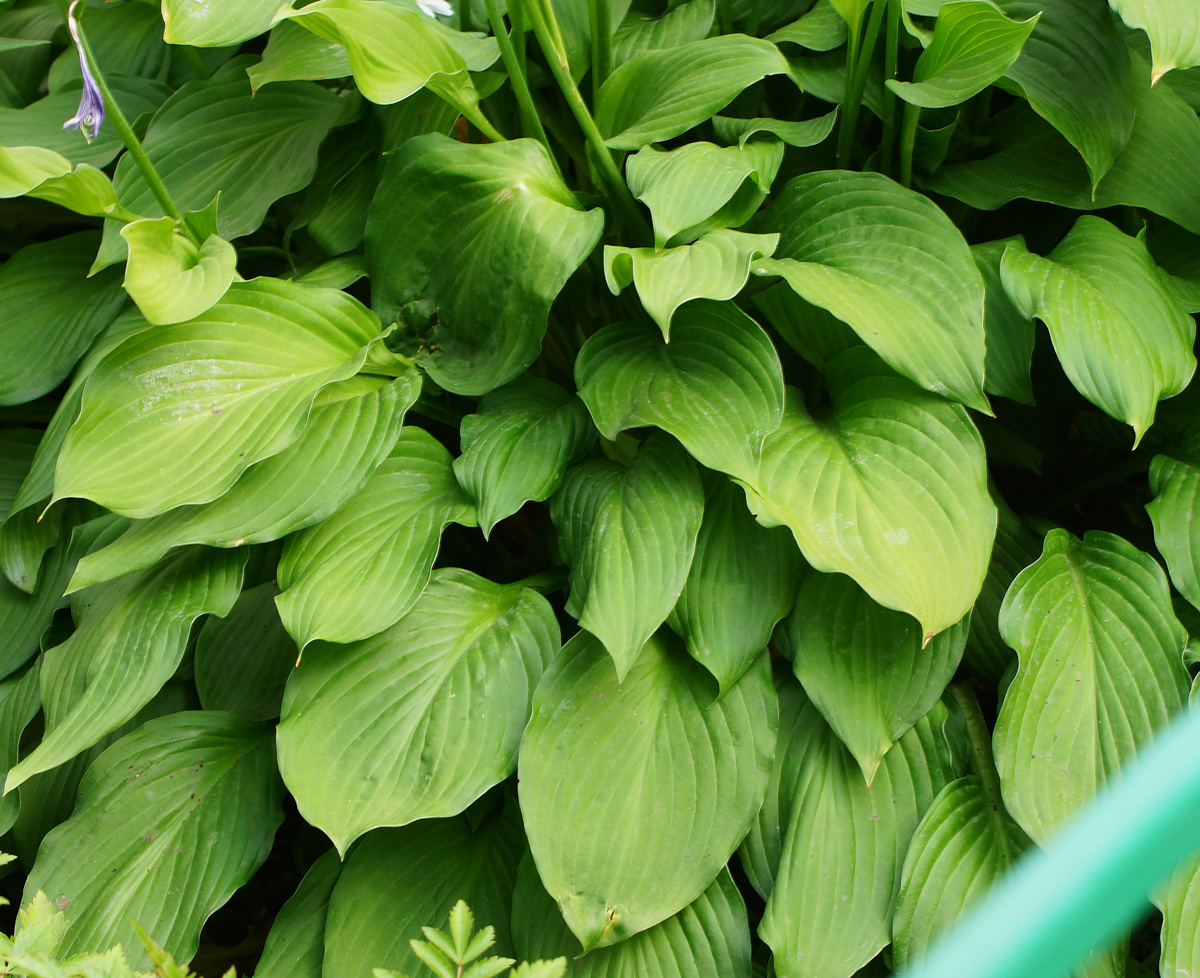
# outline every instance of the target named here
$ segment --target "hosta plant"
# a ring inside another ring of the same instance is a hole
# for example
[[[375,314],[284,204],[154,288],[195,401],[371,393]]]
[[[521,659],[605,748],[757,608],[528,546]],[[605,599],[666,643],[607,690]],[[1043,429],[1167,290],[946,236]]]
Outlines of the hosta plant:
[[[133,926],[201,975],[315,978],[494,972],[579,978],[849,978],[908,967],[1023,855],[1046,842],[1189,702],[1200,634],[1200,449],[1194,314],[1200,310],[1200,25],[1193,0],[212,0],[0,0],[0,836],[17,857],[0,888],[54,923],[54,964],[123,947],[125,970],[164,969]],[[1157,890],[1154,915],[1078,965],[1088,978],[1200,974],[1200,855]],[[468,916],[462,900],[490,927],[490,964]],[[27,914],[12,940],[34,940]]]

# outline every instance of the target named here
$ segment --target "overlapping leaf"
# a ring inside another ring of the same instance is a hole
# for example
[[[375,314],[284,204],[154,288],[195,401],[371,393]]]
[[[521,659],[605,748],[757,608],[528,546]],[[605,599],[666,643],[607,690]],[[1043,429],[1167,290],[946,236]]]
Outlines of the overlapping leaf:
[[[1000,272],[1002,256],[1012,238],[972,245],[972,256],[984,280],[986,293],[984,317],[987,340],[985,390],[1027,404],[1034,404],[1030,370],[1035,338],[1034,323],[1017,308],[1004,290]]]
[[[154,324],[177,323],[199,316],[218,301],[232,282],[236,271],[237,255],[232,245],[213,232],[198,244],[189,238],[182,226],[170,217],[133,221],[120,229],[128,251],[124,287],[148,321]]]
[[[812,119],[796,122],[761,117],[745,119],[716,115],[712,120],[714,131],[720,140],[744,147],[753,136],[764,133],[777,138],[787,145],[800,148],[816,145],[829,136],[835,124],[838,112],[837,108],[830,112]]]
[[[1110,5],[1129,27],[1144,30],[1149,38],[1153,55],[1152,79],[1155,83],[1170,70],[1200,65],[1200,12],[1186,0],[1110,0]]]
[[[261,61],[247,69],[254,91],[271,82],[345,77],[352,71],[343,45],[323,38],[288,19],[277,24],[272,30]]]
[[[324,934],[330,897],[341,872],[342,863],[336,851],[331,849],[316,860],[304,876],[296,890],[280,910],[268,932],[263,950],[254,972],[255,978],[321,978],[324,953]]]
[[[1151,489],[1155,497],[1146,507],[1154,526],[1155,542],[1167,565],[1173,585],[1196,607],[1200,607],[1200,528],[1193,517],[1200,508],[1200,456],[1197,452],[1197,431],[1188,431],[1171,451],[1156,456],[1152,461],[1149,474]]]
[[[190,45],[198,47],[217,47],[237,44],[266,32],[280,6],[279,0],[207,0],[203,3],[197,3],[193,0],[162,0],[162,13],[165,23],[164,40],[171,44]]]
[[[58,204],[83,215],[100,217],[113,216],[119,208],[115,189],[105,173],[84,163],[73,168],[68,159],[51,150],[33,146],[0,148],[0,199],[26,195]]]
[[[1184,978],[1200,966],[1200,856],[1194,856],[1178,868],[1154,899],[1163,916],[1160,944],[1161,948],[1159,966],[1160,974],[1169,978]]]

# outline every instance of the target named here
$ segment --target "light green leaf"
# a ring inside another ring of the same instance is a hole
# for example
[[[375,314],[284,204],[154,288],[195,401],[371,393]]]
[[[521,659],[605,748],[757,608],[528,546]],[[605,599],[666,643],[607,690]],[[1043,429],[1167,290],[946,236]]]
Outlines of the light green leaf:
[[[371,273],[374,306],[386,323],[399,320],[413,336],[417,359],[439,385],[458,394],[482,394],[516,377],[537,357],[552,301],[597,243],[605,222],[600,208],[584,212],[555,170],[544,145],[530,138],[486,145],[469,145],[432,133],[405,142],[386,167],[366,227],[366,251]]]
[[[714,230],[706,233],[693,243],[658,251],[652,248],[632,248],[604,245],[605,276],[610,291],[616,295],[634,283],[643,306],[661,329],[664,339],[669,342],[672,319],[677,309],[689,301],[699,299],[725,300],[734,298],[746,284],[753,264],[771,254],[777,245],[779,234],[757,235],[730,230]]]
[[[599,638],[610,654],[619,680],[627,674],[647,641],[668,617],[686,582],[703,514],[703,494],[699,476],[689,456],[671,439],[659,433],[644,442],[629,469],[607,459],[590,459],[568,470],[561,489],[551,498],[550,514],[561,534],[561,546],[571,568],[567,611],[578,619],[580,626]]]
[[[10,791],[32,776],[66,762],[136,715],[173,675],[183,657],[192,623],[203,614],[223,616],[232,608],[240,590],[245,557],[240,554],[196,548],[186,550],[146,572],[106,585],[90,595],[85,614],[76,609],[77,628],[65,642],[45,653],[40,679],[47,729],[41,743],[9,771],[4,790]]]
[[[1194,515],[1200,508],[1200,457],[1197,430],[1188,430],[1170,450],[1153,458],[1149,473],[1150,486],[1155,498],[1146,507],[1154,526],[1155,542],[1167,565],[1173,584],[1193,606],[1200,607],[1200,526],[1196,525]]]
[[[162,0],[162,15],[165,22],[164,40],[168,43],[198,47],[217,47],[235,45],[264,33],[271,25],[273,17],[283,4],[279,0]]]
[[[999,620],[1002,637],[1018,652],[1019,666],[1001,706],[994,733],[994,749],[1008,810],[1031,838],[1040,843],[1099,790],[1184,704],[1190,683],[1181,656],[1188,637],[1171,609],[1166,577],[1154,559],[1113,534],[1090,530],[1082,541],[1060,528],[1048,532],[1040,559],[1017,576],[1005,597]]]
[[[1017,857],[1030,845],[1026,836],[1002,808],[996,809],[977,774],[947,784],[936,797],[913,835],[903,867],[902,880],[893,923],[893,961],[899,970],[923,958],[935,939],[946,931],[1009,869]]]
[[[783,232],[776,259],[756,263],[756,274],[782,276],[798,294],[849,324],[887,363],[926,388],[990,414],[982,389],[985,357],[984,286],[960,232],[932,201],[878,174],[824,170],[799,177],[791,181],[756,224]]]
[[[0,325],[0,405],[18,404],[35,399],[59,386],[94,340],[114,319],[124,299],[115,274],[104,274],[90,279],[86,276],[98,241],[95,233],[81,232],[21,248],[0,267],[0,306],[5,310]]]
[[[645,324],[619,323],[605,327],[587,341],[576,360],[574,379],[600,433],[612,441],[624,429],[655,425],[674,435],[698,462],[755,485],[764,438],[778,428],[783,416],[784,396],[782,368],[772,343],[760,326],[730,303],[698,302],[681,311],[670,343],[664,343],[657,330]]]
[[[273,720],[279,716],[285,685],[297,655],[296,647],[282,625],[273,600],[280,590],[273,581],[243,591],[228,614],[222,618],[208,618],[200,632],[195,651],[194,678],[201,705],[207,710],[219,710],[239,714],[251,720]]]
[[[426,87],[470,115],[479,100],[468,71],[484,71],[499,57],[496,39],[454,31],[423,12],[409,0],[320,0],[297,10],[283,9],[278,16],[290,18],[328,41],[342,44],[358,87],[365,97],[379,104],[399,102]]]
[[[474,508],[454,478],[451,456],[443,446],[421,428],[404,427],[390,456],[382,462],[358,493],[330,517],[287,539],[277,572],[282,594],[275,600],[285,626],[301,650],[314,639],[350,643],[374,635],[397,621],[411,608],[427,584],[444,528],[451,522],[475,526]]]
[[[22,675],[9,678],[0,683],[0,770],[6,771],[17,762],[22,734],[38,713],[41,707],[39,683],[39,663],[35,662]],[[0,801],[0,828],[6,835],[12,828],[20,811],[20,798],[18,794],[9,794]]]
[[[120,230],[129,252],[123,285],[147,320],[153,324],[166,324],[186,321],[202,314],[219,300],[233,280],[238,257],[233,246],[218,235],[212,233],[198,247],[173,218],[164,217],[156,219],[143,219],[127,224]]]
[[[650,209],[655,233],[655,249],[689,242],[714,229],[741,226],[764,200],[783,158],[783,145],[772,140],[752,143],[749,148],[721,147],[705,142],[690,143],[675,150],[665,151],[652,146],[645,147],[627,161],[626,170],[630,191]],[[630,253],[636,249],[618,249]]]
[[[479,524],[486,537],[497,522],[517,512],[526,501],[546,501],[561,484],[566,467],[582,455],[594,440],[595,434],[583,403],[550,381],[524,376],[482,397],[475,412],[463,418],[461,425],[462,454],[453,462],[455,476],[475,505]]]
[[[537,593],[518,585],[498,585],[456,567],[438,570],[409,613],[387,631],[345,647],[322,643],[309,648],[288,682],[278,740],[280,770],[305,820],[327,833],[342,854],[354,840],[372,829],[459,814],[488,789],[515,772],[522,732],[529,717],[532,692],[559,645],[558,626],[549,603]]]
[[[813,419],[796,391],[790,398],[781,427],[765,441],[757,491],[746,494],[749,505],[764,526],[789,525],[808,562],[817,570],[849,574],[878,604],[913,615],[921,624],[924,642],[966,616],[982,586],[996,526],[996,510],[988,495],[983,443],[963,408],[925,392],[892,373],[866,349],[858,348],[840,354],[827,364],[825,374],[834,412],[821,423]]]
[[[324,933],[330,896],[341,872],[342,864],[335,850],[330,849],[316,860],[304,876],[295,892],[281,908],[268,933],[261,957],[254,970],[254,978],[321,978],[321,967],[324,954]]]
[[[49,201],[84,215],[101,217],[112,216],[119,208],[116,192],[106,174],[94,167],[83,164],[73,168],[69,160],[54,151],[39,147],[0,148],[0,199],[25,195]]]
[[[957,105],[976,95],[1003,75],[1018,57],[1025,42],[1037,23],[1037,14],[1024,21],[1010,20],[991,0],[949,0],[941,4],[932,38],[914,68],[914,82],[901,82],[890,78],[885,83],[888,88],[909,104],[929,108],[939,108]]]
[[[232,285],[218,304],[187,324],[153,327],[130,338],[106,355],[89,378],[79,418],[67,434],[55,472],[54,499],[85,496],[124,516],[147,517],[183,504],[207,502],[223,494],[249,465],[280,452],[299,439],[316,394],[328,384],[351,377],[364,362],[367,344],[378,337],[378,320],[348,294],[262,278]]]
[[[95,761],[82,782],[74,815],[46,837],[26,883],[25,898],[44,890],[56,906],[69,907],[69,924],[59,953],[73,954],[122,943],[136,968],[148,968],[148,959],[129,922],[136,919],[160,943],[184,961],[195,955],[203,922],[252,876],[268,855],[276,829],[282,822],[281,793],[274,765],[271,729],[226,713],[182,712],[151,721],[116,743]]]
[[[465,900],[481,920],[490,921],[495,930],[494,953],[510,954],[509,922],[515,876],[524,845],[516,802],[508,801],[502,814],[493,814],[474,831],[467,816],[422,820],[405,827],[372,831],[349,855],[330,899],[325,934],[324,975],[366,976],[379,966],[405,974],[416,974],[423,966],[412,950],[406,935],[421,933],[421,926],[442,926],[457,900]]]
[[[832,112],[800,122],[792,122],[762,117],[746,119],[715,115],[712,122],[717,139],[729,143],[737,142],[743,148],[755,134],[765,133],[776,137],[786,144],[794,147],[803,148],[819,144],[830,135],[836,122],[838,110],[836,106]]]
[[[1159,967],[1160,974],[1169,978],[1184,978],[1200,969],[1200,855],[1196,855],[1179,867],[1153,899],[1163,915],[1160,943],[1161,948]]]
[[[543,886],[532,859],[527,855],[520,864],[513,901],[512,935],[517,955],[524,958],[547,958],[560,955],[570,960],[570,978],[631,978],[646,974],[668,978],[740,978],[751,975],[750,934],[744,901],[727,869],[722,869],[713,883],[695,900],[672,917],[617,944],[592,950],[585,954]]]
[[[1153,54],[1152,79],[1154,83],[1171,70],[1200,65],[1200,11],[1187,0],[1110,0],[1110,5],[1130,28],[1144,30],[1148,36]]]
[[[705,510],[687,582],[667,622],[686,641],[688,652],[717,678],[722,694],[729,690],[766,649],[776,623],[788,613],[794,602],[803,562],[791,538],[784,528],[765,529],[756,522],[745,506],[744,494],[728,480],[711,475],[705,479]]]
[[[812,51],[831,51],[846,43],[848,34],[846,21],[830,0],[819,0],[799,19],[769,35],[767,39],[776,44],[793,43]]]
[[[671,138],[703,122],[731,102],[742,91],[767,75],[790,74],[789,64],[777,47],[767,41],[738,34],[728,34],[692,42],[665,50],[644,52],[616,68],[598,91],[595,102],[595,121],[609,148],[621,150],[637,150],[650,143]]]
[[[1037,113],[1047,120],[1079,151],[1088,167],[1093,191],[1130,138],[1135,116],[1135,100],[1129,52],[1107,8],[1090,0],[1057,0],[1052,4],[1033,0],[998,0],[1001,9],[1013,19],[1041,16],[1016,61],[1009,68],[1000,84],[1004,87],[1016,87]]]
[[[1142,240],[1124,234],[1102,218],[1088,215],[1079,218],[1070,232],[1045,259],[1028,251],[1019,239],[1008,243],[1001,262],[1001,279],[1010,298],[1025,316],[1045,321],[1064,371],[1079,392],[1110,415],[1133,426],[1135,447],[1152,423],[1158,400],[1181,392],[1197,368],[1192,349],[1195,338],[1195,321],[1178,305]]]
[[[936,704],[957,669],[967,637],[968,621],[965,617],[922,646],[921,626],[912,616],[880,607],[846,575],[809,572],[799,585],[794,609],[775,635],[781,651],[791,659],[794,673],[823,717],[857,761],[869,786],[881,762],[894,743]]]
[[[631,10],[622,21],[612,40],[613,66],[618,66],[636,55],[646,51],[667,49],[706,38],[709,34],[715,18],[716,4],[713,0],[685,0],[667,9],[661,16],[653,17],[644,12]]]
[[[290,20],[286,20],[274,25],[260,62],[246,69],[254,91],[271,82],[297,80],[310,80],[345,77],[351,75],[351,67],[343,45],[317,35]]]
[[[775,875],[758,935],[773,949],[775,972],[782,978],[850,978],[890,942],[892,914],[905,853],[920,820],[942,786],[962,774],[968,750],[964,733],[942,702],[938,704],[888,751],[869,787],[851,753],[840,742],[794,680],[784,678],[780,689],[781,735],[775,758],[780,778],[771,785],[779,801],[768,802],[749,838],[767,859],[761,873]],[[772,810],[779,813],[779,824],[763,822]]]
[[[715,684],[669,631],[663,631],[649,641],[623,682],[619,683],[601,643],[582,632],[565,645],[535,692],[532,716],[521,746],[519,780],[522,815],[540,877],[585,950],[616,944],[667,919],[699,897],[715,879],[753,821],[765,791],[775,739],[776,703],[766,655],[721,699],[714,703]]]
[[[972,256],[985,284],[985,307],[984,316],[987,345],[985,364],[985,391],[1026,404],[1033,405],[1034,401],[1030,372],[1035,339],[1034,323],[1016,307],[1005,291],[1001,279],[1001,259],[1007,244],[1017,239],[1009,238],[971,246]]]
[[[250,467],[223,495],[209,503],[179,507],[148,519],[135,521],[121,537],[81,560],[70,589],[77,590],[154,564],[173,548],[193,544],[220,547],[237,547],[278,539],[329,517],[360,490],[372,472],[389,455],[399,435],[405,412],[419,394],[420,381],[414,369],[390,384],[384,378],[361,375],[329,385],[318,394],[304,431],[290,447]]]

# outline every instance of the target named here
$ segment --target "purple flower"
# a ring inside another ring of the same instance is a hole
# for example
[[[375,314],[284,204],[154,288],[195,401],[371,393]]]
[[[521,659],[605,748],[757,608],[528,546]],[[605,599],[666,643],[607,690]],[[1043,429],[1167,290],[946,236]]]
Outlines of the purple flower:
[[[63,129],[80,130],[89,144],[96,137],[105,117],[104,100],[92,73],[81,41],[75,11],[78,0],[74,0],[70,6],[68,16],[68,27],[78,52],[83,81],[83,88],[79,108],[76,115],[63,124]]]

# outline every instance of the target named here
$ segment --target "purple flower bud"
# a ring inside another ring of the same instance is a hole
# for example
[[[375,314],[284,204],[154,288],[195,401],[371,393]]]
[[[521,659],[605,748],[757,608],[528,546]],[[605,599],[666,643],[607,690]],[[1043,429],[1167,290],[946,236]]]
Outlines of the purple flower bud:
[[[76,115],[63,124],[63,129],[80,130],[89,144],[96,137],[105,117],[104,101],[99,88],[89,66],[80,37],[75,11],[78,0],[74,0],[70,6],[68,16],[68,27],[78,52],[83,81],[83,86],[79,108]]]

